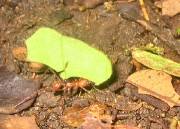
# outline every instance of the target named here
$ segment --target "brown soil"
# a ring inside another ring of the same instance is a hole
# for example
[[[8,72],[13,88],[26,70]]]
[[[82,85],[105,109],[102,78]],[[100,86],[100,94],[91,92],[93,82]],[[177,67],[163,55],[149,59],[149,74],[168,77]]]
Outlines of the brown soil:
[[[121,2],[117,2],[113,5],[115,9],[106,12],[102,4],[94,9],[88,9],[82,12],[77,10],[71,10],[60,2],[60,0],[22,0],[2,1],[0,3],[0,40],[1,64],[6,65],[9,70],[17,72],[27,78],[31,78],[33,73],[27,71],[27,65],[26,63],[15,60],[12,55],[12,48],[16,47],[25,46],[24,41],[34,32],[40,27],[47,26],[55,29],[62,33],[85,41],[92,46],[101,50],[109,56],[114,66],[114,75],[110,81],[102,85],[102,90],[104,93],[96,91],[91,94],[86,93],[73,95],[55,94],[51,91],[51,83],[55,76],[46,73],[38,75],[43,78],[47,77],[46,80],[42,81],[43,85],[35,102],[30,108],[18,114],[24,116],[35,115],[40,129],[68,129],[72,128],[63,122],[61,118],[66,107],[70,107],[75,103],[81,104],[85,103],[93,98],[97,101],[107,104],[113,110],[118,110],[117,114],[128,114],[128,117],[122,118],[116,121],[121,123],[134,125],[144,129],[168,129],[169,123],[168,119],[176,116],[180,116],[180,107],[174,107],[169,109],[166,104],[158,100],[154,103],[160,103],[160,105],[152,103],[151,99],[143,99],[143,96],[138,96],[135,89],[130,86],[125,86],[124,82],[128,76],[128,75],[132,73],[134,69],[130,61],[131,61],[130,48],[146,45],[148,43],[153,43],[156,45],[165,49],[165,56],[180,63],[180,48],[177,40],[173,38],[175,25],[178,26],[178,21],[180,15],[170,18],[162,17],[159,12],[150,1],[146,2],[148,11],[150,16],[150,23],[154,26],[153,30],[149,32],[142,26],[135,21],[138,19],[143,19],[141,12],[137,3],[133,3],[121,5]],[[117,107],[120,105],[126,105],[130,102],[143,103],[139,109],[131,111],[122,111],[123,107]],[[124,96],[124,101],[117,103],[113,107],[110,103],[114,104],[113,98],[118,95]],[[61,16],[56,10],[63,10],[67,11],[65,16]],[[113,102],[107,102],[106,100],[111,101]],[[143,100],[146,100],[146,104]]]

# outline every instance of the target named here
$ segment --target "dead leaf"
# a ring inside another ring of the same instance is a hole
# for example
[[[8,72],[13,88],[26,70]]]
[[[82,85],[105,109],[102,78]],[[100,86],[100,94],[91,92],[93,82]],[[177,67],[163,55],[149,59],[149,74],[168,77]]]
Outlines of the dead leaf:
[[[84,122],[84,118],[88,111],[88,108],[80,109],[82,108],[76,107],[69,107],[71,108],[67,108],[63,117],[63,121],[69,125],[74,127],[78,127]]]
[[[178,121],[178,125],[177,129],[180,129],[180,121]]]
[[[172,17],[173,16],[179,13],[180,11],[180,0],[164,0],[162,4],[162,15],[167,15]]]
[[[128,77],[127,82],[132,84],[138,87],[138,92],[142,94],[146,94],[151,95],[155,97],[160,99],[165,102],[171,107],[180,105],[180,97],[175,91],[172,84],[171,83],[172,77],[169,75],[161,71],[153,70],[147,69],[149,70],[142,70],[134,73]]]
[[[178,119],[176,115],[175,117],[173,117],[170,121],[170,127],[168,128],[173,129],[177,129],[178,123]]]
[[[140,19],[136,20],[136,22],[143,26],[147,31],[152,31],[153,28],[151,26],[148,22],[144,20],[138,20]]]
[[[35,62],[33,62],[29,63],[29,65],[28,70],[32,72],[40,73],[45,71],[47,67],[43,64]]]
[[[85,129],[111,129],[111,125],[112,127],[111,122],[112,118],[108,115],[105,117],[107,117],[106,120],[108,119],[110,121],[105,121],[97,118],[94,116],[90,114],[87,114],[85,118],[84,117],[85,122],[83,122],[81,126],[80,127],[80,128]]]
[[[103,122],[92,115],[87,116],[85,118],[85,122],[83,122],[81,126],[80,127],[80,128],[85,129],[111,129],[111,123],[107,123]]]
[[[109,123],[104,122],[91,115],[87,116],[86,115],[85,121],[81,126],[80,128],[83,129],[113,129],[111,128],[116,129],[139,129],[139,128],[128,125],[112,125]]]
[[[36,98],[39,87],[40,89],[40,85],[38,82],[30,80],[27,80],[25,79],[13,72],[9,72],[6,68],[5,66],[0,66],[0,113],[7,114],[11,114],[19,112],[27,108],[32,105],[32,104]]]
[[[130,63],[134,65],[132,66],[134,66],[136,71],[140,71],[142,68],[143,67],[141,63],[140,63],[134,59],[132,59]]]
[[[0,129],[39,129],[39,128],[36,123],[35,121],[35,117],[34,116],[28,117],[11,116],[9,115],[1,115],[0,118]]]
[[[162,8],[162,15],[166,15],[171,17],[179,13],[180,11],[180,0],[162,0],[157,2],[156,1],[155,5],[160,8]]]
[[[67,109],[63,118],[63,121],[69,125],[75,127],[77,127],[83,129],[113,129],[111,128],[118,129],[139,129],[137,128],[132,126],[124,125],[112,125],[112,116],[106,113],[107,109],[108,110],[106,105],[100,103],[96,103],[88,107],[83,108],[73,107]]]
[[[101,104],[96,104],[92,105],[90,107],[86,107],[82,109],[83,108],[72,107],[68,108],[65,112],[65,114],[63,118],[64,122],[74,127],[78,127],[85,121],[85,117],[88,115],[91,115],[99,119],[103,119],[103,120],[107,119],[106,120],[111,122],[112,120],[112,118],[108,115],[105,114],[105,112],[107,108],[105,105]]]

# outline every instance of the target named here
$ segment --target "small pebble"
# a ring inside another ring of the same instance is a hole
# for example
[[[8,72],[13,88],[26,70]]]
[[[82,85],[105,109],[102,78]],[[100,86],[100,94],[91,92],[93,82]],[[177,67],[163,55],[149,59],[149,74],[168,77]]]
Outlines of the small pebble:
[[[165,118],[166,116],[166,114],[164,113],[162,113],[160,114],[162,118]]]
[[[140,12],[138,7],[137,4],[133,3],[123,3],[119,5],[119,14],[124,18],[128,20],[136,20],[140,18]]]
[[[140,114],[138,113],[136,113],[136,120],[140,120],[141,118]]]
[[[71,13],[63,9],[60,10],[57,10],[53,12],[49,15],[49,19],[52,24],[55,25],[59,24],[63,22],[68,19],[70,19],[74,16],[71,14],[69,14]]]
[[[43,107],[54,107],[58,105],[58,101],[60,98],[60,96],[54,96],[54,93],[50,92],[46,92],[44,93],[43,93],[39,96],[37,100],[38,104],[38,106]]]
[[[86,107],[90,105],[89,101],[86,99],[77,99],[79,100],[75,100],[72,105],[74,107],[82,107],[80,108]]]

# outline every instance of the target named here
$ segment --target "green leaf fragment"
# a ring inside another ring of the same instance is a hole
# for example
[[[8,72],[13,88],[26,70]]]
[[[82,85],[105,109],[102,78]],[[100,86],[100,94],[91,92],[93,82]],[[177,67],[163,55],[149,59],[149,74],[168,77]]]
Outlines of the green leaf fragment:
[[[141,48],[143,50],[151,52],[155,54],[162,55],[164,54],[164,48],[159,47],[154,45],[155,44],[150,43],[149,42],[146,46]]]
[[[60,72],[60,76],[64,79],[67,79],[71,77],[79,77],[87,79],[93,82],[97,85],[98,85],[109,79],[112,73],[112,66],[111,62],[105,54],[98,50],[89,46],[89,45],[82,41],[71,37],[65,36],[56,31],[52,29],[43,27],[36,31],[31,37],[26,40],[27,50],[27,60],[41,63],[46,65],[58,72]]]
[[[44,64],[52,68],[56,71],[59,72],[63,70],[64,70],[65,66],[64,58],[62,50],[63,44],[62,46],[63,42],[59,39],[63,36],[54,30],[47,28],[42,28],[38,30],[37,30],[31,37],[26,40],[27,52],[27,60],[30,61],[38,62]]]
[[[176,34],[179,35],[180,35],[180,28],[177,28],[176,30]]]
[[[135,59],[139,62],[148,67],[156,70],[160,70],[172,75],[179,77],[180,77],[180,63],[175,62],[169,59],[163,57],[159,55],[153,54],[150,52],[149,52],[142,50],[138,49],[133,51],[132,50],[132,55],[134,59]]]

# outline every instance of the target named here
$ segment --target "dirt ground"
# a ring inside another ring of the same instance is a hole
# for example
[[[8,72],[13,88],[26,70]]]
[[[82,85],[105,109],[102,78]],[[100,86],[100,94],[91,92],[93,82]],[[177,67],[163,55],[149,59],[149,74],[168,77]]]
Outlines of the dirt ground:
[[[137,19],[143,19],[143,17],[138,2],[123,4],[120,2],[115,2],[113,6],[114,8],[108,12],[106,10],[102,4],[97,7],[92,9],[88,9],[84,11],[80,11],[76,9],[69,9],[69,6],[64,6],[60,0],[19,0],[4,1],[0,1],[0,50],[1,64],[6,65],[8,69],[22,75],[27,78],[32,78],[33,73],[28,71],[27,65],[26,63],[15,60],[12,55],[12,49],[21,46],[25,46],[24,41],[34,32],[40,27],[45,26],[53,28],[64,34],[80,39],[87,42],[92,46],[101,50],[109,56],[114,66],[114,75],[109,82],[102,85],[101,87],[101,91],[95,90],[89,93],[85,92],[81,92],[74,95],[68,95],[61,93],[55,94],[51,90],[51,84],[54,77],[54,75],[44,74],[39,75],[47,78],[41,82],[43,87],[39,90],[38,96],[34,104],[26,110],[19,113],[18,114],[22,116],[36,115],[36,120],[40,129],[69,129],[73,128],[64,123],[61,118],[62,118],[65,109],[76,104],[86,106],[90,105],[95,101],[101,102],[108,105],[109,109],[116,118],[116,123],[130,124],[145,129],[169,129],[169,123],[168,119],[176,116],[180,117],[180,107],[174,107],[169,109],[165,103],[159,100],[149,98],[145,96],[138,95],[136,90],[131,86],[124,83],[128,76],[135,70],[131,62],[130,48],[137,47],[152,43],[165,49],[165,56],[175,61],[180,62],[180,45],[174,37],[176,27],[180,25],[180,15],[177,15],[172,18],[164,17],[160,15],[160,11],[153,5],[152,1],[146,1],[148,11],[150,18],[150,22],[153,26],[152,31],[147,31],[144,26],[140,25],[137,21]],[[128,104],[134,102],[143,105],[137,109],[127,111],[123,110],[124,106],[128,109]],[[122,101],[115,103],[114,100],[118,95],[124,97]],[[59,13],[59,10],[63,10],[66,14]],[[120,117],[123,113],[127,117]],[[116,114],[112,112],[116,110]]]

